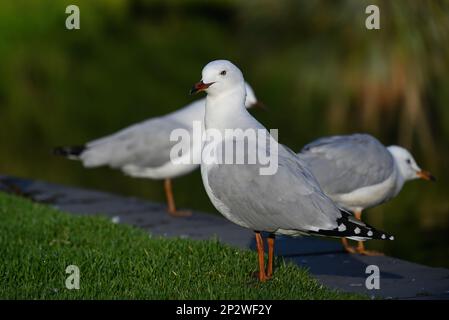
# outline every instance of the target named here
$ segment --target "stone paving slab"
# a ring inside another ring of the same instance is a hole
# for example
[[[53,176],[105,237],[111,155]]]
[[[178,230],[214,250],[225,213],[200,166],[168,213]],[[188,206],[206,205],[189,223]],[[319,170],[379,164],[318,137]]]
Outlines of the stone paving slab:
[[[308,268],[313,276],[326,286],[348,292],[362,293],[385,298],[416,299],[449,299],[449,270],[441,268],[433,268],[389,257],[369,257],[344,253],[339,242],[326,240],[322,238],[306,237],[301,238],[277,237],[275,253],[303,267]],[[232,223],[218,215],[196,212],[191,217],[181,218],[173,218],[166,214],[166,209],[164,205],[129,197],[118,196],[103,192],[64,186],[56,184],[0,175],[0,190],[19,193],[36,201],[47,203],[67,212],[84,215],[91,214],[100,214],[111,218],[116,222],[130,224],[144,229],[155,236],[184,237],[201,240],[216,237],[222,242],[243,248],[255,248],[253,233]],[[367,276],[365,270],[368,265],[377,265],[381,271],[380,290],[367,290],[364,284]]]
[[[442,268],[433,268],[394,258],[385,256],[371,256],[351,255],[343,253],[341,254],[331,254],[307,256],[298,256],[289,258],[297,264],[306,268],[321,282],[326,286],[348,292],[360,293],[372,296],[378,296],[386,298],[424,298],[438,295],[442,298],[449,299],[449,270]],[[375,265],[379,267],[380,273],[380,290],[368,290],[365,285],[367,274],[365,273],[366,269],[369,265]]]

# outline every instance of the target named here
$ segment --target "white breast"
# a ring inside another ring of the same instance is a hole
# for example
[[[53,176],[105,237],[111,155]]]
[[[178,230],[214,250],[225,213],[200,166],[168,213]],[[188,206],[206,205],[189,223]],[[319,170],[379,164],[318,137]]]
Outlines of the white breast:
[[[131,164],[125,165],[121,170],[127,175],[138,178],[161,179],[175,178],[189,173],[193,171],[198,168],[199,164],[193,162],[191,152],[199,152],[191,149],[188,152],[178,159],[181,162],[175,163],[169,159],[166,163],[161,166],[157,167],[143,167]],[[184,158],[185,162],[182,162]]]
[[[396,168],[391,175],[387,179],[380,183],[373,185],[364,187],[345,194],[329,195],[332,200],[336,202],[345,209],[352,211],[360,211],[380,204],[390,199],[396,195],[396,181],[398,173]]]
[[[178,177],[189,173],[195,170],[199,166],[196,164],[173,164],[172,162],[168,162],[163,165],[159,167],[155,168],[151,168],[141,167],[134,165],[127,165],[122,168],[122,171],[127,175],[137,178],[161,179],[169,179]]]

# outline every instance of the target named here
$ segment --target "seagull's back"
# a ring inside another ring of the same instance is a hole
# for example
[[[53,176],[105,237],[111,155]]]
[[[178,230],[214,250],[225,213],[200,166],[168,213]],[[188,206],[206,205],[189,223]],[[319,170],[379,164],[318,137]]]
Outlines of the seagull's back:
[[[177,121],[161,118],[154,118],[144,122],[133,125],[112,135],[89,142],[86,147],[86,150],[80,157],[86,167],[93,167],[107,165],[113,168],[121,168],[129,164],[142,167],[157,167],[166,163],[170,158],[170,149],[176,143],[169,140],[171,131],[176,128],[189,129]]]
[[[394,164],[394,159],[388,150],[375,138],[366,134],[355,134],[351,135],[326,137],[317,140],[305,146],[301,151],[300,156],[307,164],[310,169],[318,180],[320,185],[327,194],[333,195],[350,193],[358,189],[379,184],[390,178],[395,169]]]
[[[205,98],[192,103],[184,108],[164,116],[149,119],[145,121],[132,125],[113,134],[87,143],[85,149],[79,156],[85,166],[90,167],[107,166],[124,170],[128,174],[136,176],[148,174],[151,179],[151,170],[159,168],[170,163],[170,152],[177,141],[170,141],[170,134],[176,129],[184,129],[191,132],[193,121],[203,121]],[[179,166],[179,170],[183,170],[183,166]]]

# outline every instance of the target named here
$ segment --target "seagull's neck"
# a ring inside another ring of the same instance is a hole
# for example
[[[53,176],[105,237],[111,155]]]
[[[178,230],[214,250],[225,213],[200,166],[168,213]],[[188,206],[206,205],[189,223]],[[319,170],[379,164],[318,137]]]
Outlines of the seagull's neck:
[[[406,178],[405,177],[402,169],[401,166],[398,161],[395,157],[391,152],[389,149],[390,154],[392,155],[395,168],[396,175],[395,182],[395,197],[400,192],[403,187],[404,183],[406,182]]]
[[[398,169],[397,171],[395,183],[395,197],[400,192],[404,185],[405,181],[404,177],[402,175]],[[396,167],[397,169],[397,166]]]
[[[245,122],[248,121],[248,117],[251,118],[244,105],[245,99],[245,91],[244,87],[240,88],[239,87],[231,91],[228,91],[219,95],[212,95],[208,94],[206,101],[205,124],[206,129],[217,129],[221,131],[225,129],[245,127]]]

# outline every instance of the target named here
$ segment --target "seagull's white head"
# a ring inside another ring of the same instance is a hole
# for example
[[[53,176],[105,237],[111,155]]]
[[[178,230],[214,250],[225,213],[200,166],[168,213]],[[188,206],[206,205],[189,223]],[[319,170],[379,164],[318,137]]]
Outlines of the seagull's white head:
[[[245,84],[242,72],[233,64],[229,61],[225,60],[216,60],[207,64],[202,71],[202,80],[194,85],[191,90],[191,94],[203,91],[207,92],[208,96],[217,96],[229,94],[237,90],[245,90]]]
[[[413,157],[409,151],[402,147],[393,145],[387,148],[392,155],[400,172],[405,181],[417,179],[420,178],[426,180],[430,180],[434,181],[435,179],[430,172],[422,170],[418,165]]]

